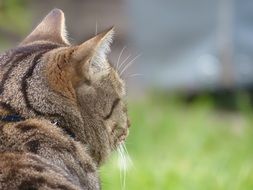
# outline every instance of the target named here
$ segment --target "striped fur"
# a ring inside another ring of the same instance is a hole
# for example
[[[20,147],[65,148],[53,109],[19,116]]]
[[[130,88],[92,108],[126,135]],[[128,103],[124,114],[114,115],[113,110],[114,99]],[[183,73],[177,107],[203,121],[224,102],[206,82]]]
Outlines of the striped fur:
[[[122,99],[125,94],[123,82],[116,71],[111,67],[106,58],[113,33],[112,29],[99,34],[80,45],[69,45],[64,33],[64,16],[62,10],[54,9],[18,47],[0,54],[0,116],[19,114],[25,121],[13,122],[0,121],[0,189],[57,189],[76,190],[87,189],[91,190],[100,189],[98,174],[97,170],[107,157],[127,136],[129,125],[126,106]]]

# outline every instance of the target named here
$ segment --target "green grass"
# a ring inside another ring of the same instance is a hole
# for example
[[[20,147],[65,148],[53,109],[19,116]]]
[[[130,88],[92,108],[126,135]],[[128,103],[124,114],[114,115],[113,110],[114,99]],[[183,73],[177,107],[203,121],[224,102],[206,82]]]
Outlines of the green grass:
[[[176,100],[157,96],[138,103],[133,103],[129,105],[130,116],[132,123],[131,131],[128,139],[126,143],[129,153],[133,161],[133,166],[128,169],[126,180],[126,190],[144,189],[147,190],[220,190],[253,190],[253,121],[251,118],[252,114],[248,109],[235,113],[229,113],[218,111],[213,108],[212,103],[205,99],[198,102],[190,106],[185,105]],[[117,155],[114,155],[105,166],[101,169],[102,181],[102,186],[104,190],[122,189],[120,181],[120,174],[117,164]]]

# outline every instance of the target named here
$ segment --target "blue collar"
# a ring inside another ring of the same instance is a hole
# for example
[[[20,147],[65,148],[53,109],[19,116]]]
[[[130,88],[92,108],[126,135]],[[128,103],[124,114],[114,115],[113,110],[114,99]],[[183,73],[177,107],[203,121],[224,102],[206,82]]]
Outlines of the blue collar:
[[[25,120],[26,119],[21,116],[16,114],[12,114],[14,115],[8,115],[0,116],[0,121],[7,122],[17,122]]]

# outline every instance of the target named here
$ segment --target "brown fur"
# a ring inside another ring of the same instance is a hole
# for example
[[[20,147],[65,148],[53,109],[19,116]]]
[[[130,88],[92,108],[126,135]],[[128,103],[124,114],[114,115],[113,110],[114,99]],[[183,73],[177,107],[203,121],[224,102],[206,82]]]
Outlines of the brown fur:
[[[64,16],[62,10],[54,9],[19,46],[0,55],[0,117],[16,114],[24,120],[18,122],[0,121],[0,189],[100,189],[99,180],[97,169],[117,146],[124,141],[128,133],[129,124],[126,107],[122,99],[125,94],[124,85],[117,72],[107,61],[106,57],[112,36],[113,30],[111,29],[100,34],[80,45],[74,46],[70,45],[64,35]]]

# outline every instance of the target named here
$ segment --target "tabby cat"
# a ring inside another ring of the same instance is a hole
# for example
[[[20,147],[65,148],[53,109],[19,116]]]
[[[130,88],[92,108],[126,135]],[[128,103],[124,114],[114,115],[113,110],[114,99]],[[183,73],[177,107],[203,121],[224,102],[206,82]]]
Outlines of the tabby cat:
[[[79,45],[70,45],[66,37],[64,13],[58,9],[53,9],[27,38],[17,47],[0,54],[0,190],[49,190],[53,189],[76,190],[96,190],[101,188],[98,173],[98,168],[106,160],[107,156],[123,142],[128,134],[129,123],[126,106],[123,100],[125,95],[124,84],[116,70],[108,63],[107,58],[113,34],[113,28],[101,33]]]

